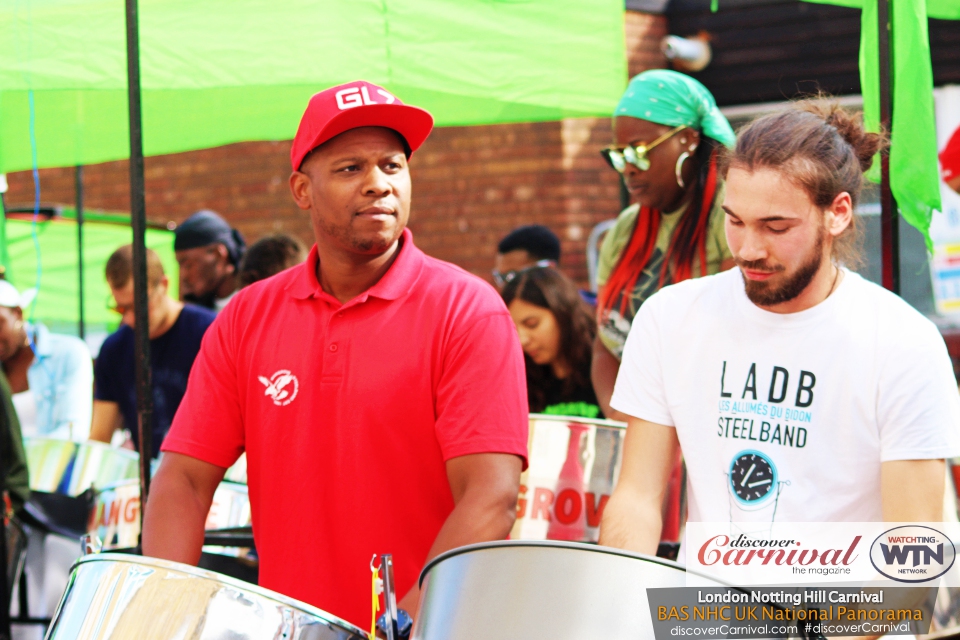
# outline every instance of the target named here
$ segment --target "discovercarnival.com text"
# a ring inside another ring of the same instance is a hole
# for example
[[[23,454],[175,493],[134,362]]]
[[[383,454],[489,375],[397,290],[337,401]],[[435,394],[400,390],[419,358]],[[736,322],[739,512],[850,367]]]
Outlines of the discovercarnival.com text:
[[[795,624],[783,625],[729,625],[725,624],[714,627],[689,627],[678,625],[671,628],[671,636],[679,636],[714,638],[718,637],[731,638],[747,638],[796,636],[801,625],[806,635],[812,633],[842,635],[880,635],[892,633],[910,633],[910,621],[903,621],[896,624],[871,622],[849,623],[805,622],[800,625]]]

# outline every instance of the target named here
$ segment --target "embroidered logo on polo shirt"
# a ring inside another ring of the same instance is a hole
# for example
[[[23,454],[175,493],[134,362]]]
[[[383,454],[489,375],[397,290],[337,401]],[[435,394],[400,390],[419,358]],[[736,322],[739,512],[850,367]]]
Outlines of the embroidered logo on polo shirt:
[[[277,406],[285,406],[289,404],[296,398],[299,388],[299,383],[297,377],[288,370],[279,370],[270,377],[269,379],[263,376],[258,376],[258,379],[265,387],[264,395],[272,399],[273,403]]]

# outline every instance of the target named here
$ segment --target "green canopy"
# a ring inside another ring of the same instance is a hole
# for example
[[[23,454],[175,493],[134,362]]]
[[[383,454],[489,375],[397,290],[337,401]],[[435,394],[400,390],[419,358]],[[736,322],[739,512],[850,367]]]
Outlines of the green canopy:
[[[35,306],[27,312],[29,318],[41,321],[62,332],[76,333],[79,303],[78,294],[78,279],[77,230],[74,210],[63,210],[61,216],[48,220],[40,219],[36,226],[36,234],[40,249],[40,284]],[[114,329],[120,318],[107,307],[109,292],[104,275],[106,261],[115,249],[133,240],[128,216],[99,214],[86,212],[84,216],[84,322],[96,330]],[[34,225],[30,219],[8,218],[6,222],[7,250],[9,258],[7,277],[20,291],[37,286],[37,256],[34,240]],[[176,297],[178,289],[178,270],[173,249],[173,232],[163,229],[147,229],[146,244],[158,253],[171,283],[171,295]]]
[[[923,233],[928,249],[933,250],[929,229],[933,210],[941,210],[933,89],[933,78],[928,35],[928,17],[947,19],[960,19],[960,0],[890,0],[891,41],[891,75],[893,116],[890,135],[890,186],[904,219]],[[878,9],[876,0],[805,0],[811,2],[862,8],[860,59],[861,90],[863,95],[865,123],[870,131],[878,131],[880,120],[879,96]],[[874,163],[870,176],[875,182],[879,177],[879,163]]]
[[[361,78],[382,85],[406,102],[430,109],[439,125],[471,125],[609,115],[626,82],[622,0],[194,0],[140,0],[139,11],[145,154],[152,155],[175,153],[243,141],[291,139],[310,95],[328,86]],[[44,167],[99,163],[129,156],[123,3],[112,0],[0,0],[0,139],[0,173],[31,168],[31,130],[35,131],[37,164]]]
[[[956,20],[960,19],[960,0],[926,0],[926,15],[931,18]],[[863,8],[863,0],[805,0],[825,4],[831,4],[835,5],[861,9]],[[910,0],[909,4],[915,2],[915,0]],[[875,7],[875,0],[872,1]]]

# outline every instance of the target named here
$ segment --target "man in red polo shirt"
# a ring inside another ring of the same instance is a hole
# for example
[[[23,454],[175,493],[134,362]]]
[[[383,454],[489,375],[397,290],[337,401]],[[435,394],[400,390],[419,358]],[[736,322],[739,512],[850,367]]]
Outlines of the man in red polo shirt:
[[[527,441],[527,405],[522,354],[509,314],[492,286],[452,265],[430,258],[415,247],[407,224],[411,192],[407,160],[433,128],[430,113],[402,103],[382,88],[356,81],[313,96],[292,145],[290,185],[296,205],[310,214],[316,241],[306,262],[240,291],[208,331],[190,377],[188,389],[163,446],[164,456],[147,505],[143,542],[144,554],[190,563],[198,562],[207,510],[224,472],[245,450],[261,584],[365,627],[370,617],[370,562],[372,554],[393,553],[400,608],[412,613],[417,606],[417,574],[430,557],[459,545],[505,538],[512,526]]]
[[[953,133],[944,148],[939,154],[942,180],[952,189],[960,194],[960,126]]]

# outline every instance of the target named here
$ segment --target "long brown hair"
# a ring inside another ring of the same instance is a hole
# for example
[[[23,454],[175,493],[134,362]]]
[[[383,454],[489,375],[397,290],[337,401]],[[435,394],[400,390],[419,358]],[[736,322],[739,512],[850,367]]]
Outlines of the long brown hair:
[[[568,278],[557,270],[547,267],[539,267],[518,272],[516,276],[504,286],[501,295],[508,307],[516,298],[548,310],[553,314],[560,332],[558,355],[570,368],[571,374],[562,381],[562,392],[568,393],[579,387],[590,385],[589,370],[592,357],[592,345],[596,331],[596,325],[589,307],[582,299],[576,285]],[[524,353],[530,410],[537,413],[545,408],[547,382],[555,376],[550,365],[538,365]]]
[[[673,284],[694,277],[693,268],[694,259],[699,258],[699,275],[706,275],[706,244],[710,213],[713,207],[717,188],[719,142],[704,136],[693,157],[698,166],[697,179],[692,186],[690,201],[679,222],[668,247],[660,273],[660,285],[665,284],[668,272]],[[623,293],[632,291],[655,251],[662,212],[643,205],[640,211],[631,237],[620,258],[599,295],[598,310],[601,315],[609,312],[617,298],[621,296],[620,313],[625,314],[629,296]]]

